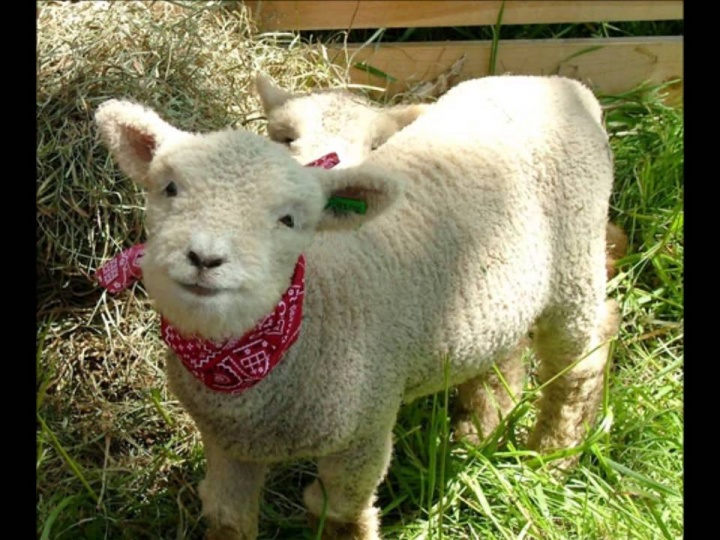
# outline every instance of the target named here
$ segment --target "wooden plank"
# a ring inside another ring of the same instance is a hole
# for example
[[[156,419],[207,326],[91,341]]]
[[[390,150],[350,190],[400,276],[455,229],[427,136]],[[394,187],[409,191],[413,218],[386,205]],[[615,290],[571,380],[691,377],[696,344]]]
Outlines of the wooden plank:
[[[631,89],[643,82],[660,83],[683,77],[683,38],[679,36],[665,37],[547,40],[508,40],[499,42],[496,73],[532,74],[539,75],[559,74],[581,80],[601,93],[617,94]],[[329,55],[336,63],[355,65],[359,61],[395,78],[397,82],[390,82],[365,71],[353,68],[350,73],[354,83],[386,88],[389,95],[405,91],[417,83],[433,80],[451,68],[461,56],[466,55],[463,66],[454,82],[489,75],[491,41],[455,42],[411,43],[360,48],[356,47],[348,48],[347,54],[340,48],[330,49]],[[681,95],[682,87],[681,83],[673,92],[675,97]]]
[[[491,25],[496,23],[502,1],[458,1],[448,0],[432,1],[428,0],[416,1],[399,0],[387,1],[358,1],[258,0],[245,2],[262,30],[313,30],[409,27],[413,28],[424,27]],[[502,24],[539,24],[611,21],[666,20],[683,19],[683,0],[545,0],[525,1],[513,0],[506,2],[503,17]]]

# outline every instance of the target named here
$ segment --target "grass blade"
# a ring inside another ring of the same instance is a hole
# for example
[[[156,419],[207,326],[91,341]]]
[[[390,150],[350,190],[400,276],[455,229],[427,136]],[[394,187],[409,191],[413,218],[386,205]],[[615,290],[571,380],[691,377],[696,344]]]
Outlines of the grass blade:
[[[620,473],[652,488],[666,495],[680,498],[681,494],[674,489],[664,485],[650,478],[606,457],[605,460],[608,465],[614,470]]]
[[[57,506],[56,506],[48,516],[44,524],[40,539],[41,540],[49,540],[52,527],[54,523],[62,511],[69,505],[79,498],[78,494],[64,498]]]
[[[503,1],[500,6],[496,23],[492,28],[492,36],[493,34],[489,65],[489,75],[496,75],[496,70],[497,58],[499,46],[500,35],[500,31],[505,5],[505,1]]]
[[[358,62],[353,64],[353,67],[359,70],[364,71],[372,75],[383,79],[389,82],[396,82],[398,79],[386,73],[381,70],[363,62]]]
[[[52,444],[75,475],[85,488],[96,504],[99,502],[99,498],[87,481],[79,466],[70,456],[65,450],[43,419],[38,413],[36,417],[42,428],[42,430],[50,439]]]
[[[599,50],[603,48],[603,46],[599,45],[597,46],[593,46],[587,47],[573,53],[565,58],[559,62],[559,66],[571,59]]]

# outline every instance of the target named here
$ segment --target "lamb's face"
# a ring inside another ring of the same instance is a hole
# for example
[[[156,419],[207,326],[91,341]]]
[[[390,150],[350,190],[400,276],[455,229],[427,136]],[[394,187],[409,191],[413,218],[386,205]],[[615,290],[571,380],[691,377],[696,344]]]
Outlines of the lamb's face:
[[[251,327],[263,316],[270,312],[288,286],[298,257],[308,246],[325,204],[324,194],[312,174],[292,161],[282,149],[262,140],[262,149],[248,150],[258,144],[257,138],[247,133],[228,131],[209,135],[190,136],[159,151],[150,168],[147,179],[149,187],[147,209],[148,242],[142,264],[145,285],[160,311],[182,331],[225,337]]]
[[[337,153],[340,159],[340,168],[358,165],[393,135],[415,119],[426,109],[424,105],[415,105],[381,108],[373,106],[365,100],[348,92],[335,90],[314,92],[309,94],[291,94],[275,86],[265,77],[259,76],[255,82],[268,118],[268,134],[271,139],[286,146],[299,163],[306,163],[331,152]]]
[[[179,131],[162,120],[153,112],[135,103],[111,101],[99,107],[96,120],[105,141],[123,170],[147,190],[146,222],[148,231],[145,254],[141,262],[144,282],[159,311],[183,333],[218,339],[242,335],[273,309],[290,283],[299,255],[307,249],[316,230],[353,228],[383,211],[400,191],[388,173],[370,170],[367,174],[345,174],[300,166],[280,145],[248,132],[227,130],[203,135]],[[329,197],[351,197],[367,203],[367,214],[360,216],[340,215],[326,208]]]
[[[285,145],[296,160],[305,163],[331,152],[337,153],[340,159],[339,167],[347,167],[359,164],[375,149],[387,140],[396,130],[394,125],[384,119],[380,112],[350,94],[343,92],[323,92],[294,97],[268,113],[268,134],[271,140]]]

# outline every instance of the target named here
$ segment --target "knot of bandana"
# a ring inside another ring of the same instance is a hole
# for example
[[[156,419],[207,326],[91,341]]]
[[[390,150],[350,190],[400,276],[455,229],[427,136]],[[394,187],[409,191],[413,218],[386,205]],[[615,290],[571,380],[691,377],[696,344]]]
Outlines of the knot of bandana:
[[[304,166],[309,167],[318,167],[326,169],[330,169],[337,165],[340,161],[338,155],[333,152],[321,157],[316,160],[309,163]]]
[[[145,248],[145,244],[137,244],[123,251],[98,269],[96,273],[96,278],[101,286],[106,289],[111,293],[116,294],[126,289],[142,277],[142,272],[139,262],[144,253]]]

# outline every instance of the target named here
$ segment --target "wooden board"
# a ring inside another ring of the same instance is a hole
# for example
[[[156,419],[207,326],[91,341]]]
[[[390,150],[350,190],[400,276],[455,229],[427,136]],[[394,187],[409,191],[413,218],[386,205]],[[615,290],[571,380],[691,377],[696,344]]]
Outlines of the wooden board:
[[[496,23],[502,1],[457,1],[449,0],[431,1],[427,0],[415,1],[400,0],[388,1],[358,1],[259,0],[245,2],[253,14],[261,30],[316,30],[408,27],[412,28],[425,27],[491,25]],[[537,24],[649,20],[671,20],[683,18],[683,0],[677,0],[544,0],[526,1],[512,0],[505,3],[502,24]]]
[[[508,73],[545,75],[557,74],[579,79],[601,93],[615,94],[627,91],[644,82],[660,83],[683,76],[683,38],[679,36],[626,38],[547,40],[509,40],[499,42],[496,74]],[[328,50],[330,59],[342,65],[352,65],[361,62],[395,78],[395,83],[358,69],[350,69],[353,83],[370,85],[386,88],[389,95],[405,91],[421,81],[431,81],[448,70],[461,56],[466,55],[463,67],[453,82],[489,75],[491,41],[455,42],[412,43],[348,49],[348,57],[341,48]],[[681,84],[673,90],[676,95],[683,90]]]

